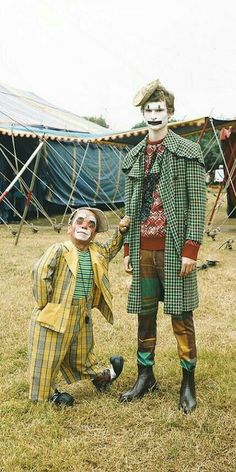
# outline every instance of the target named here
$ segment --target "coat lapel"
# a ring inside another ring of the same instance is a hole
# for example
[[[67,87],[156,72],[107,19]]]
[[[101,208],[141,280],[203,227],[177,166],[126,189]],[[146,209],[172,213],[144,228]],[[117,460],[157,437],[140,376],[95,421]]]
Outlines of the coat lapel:
[[[173,237],[177,251],[180,251],[179,245],[179,241],[177,229],[177,225],[175,205],[175,200],[173,182],[173,164],[171,152],[165,151],[163,158],[163,162],[161,175],[158,187],[159,192],[161,200],[163,204],[164,213],[167,219],[169,227]]]
[[[124,173],[129,175],[129,177],[137,178],[141,178],[143,176],[144,168],[144,155],[146,147],[147,137],[146,137],[134,148],[130,150],[130,151],[124,159],[122,165],[122,169]]]
[[[66,241],[65,245],[68,250],[68,252],[64,254],[64,256],[70,269],[74,276],[76,278],[78,267],[78,255],[76,247],[75,247],[71,241]]]
[[[100,287],[101,285],[100,281],[102,280],[103,272],[104,272],[102,266],[102,265],[99,259],[99,254],[96,250],[96,248],[92,243],[89,248],[91,256],[93,271],[94,278],[94,282],[97,287]]]
[[[177,251],[180,253],[180,245],[178,236],[176,215],[175,204],[174,181],[173,170],[173,159],[175,159],[175,154],[177,150],[179,140],[177,135],[170,130],[169,130],[167,135],[163,141],[163,145],[165,146],[165,150],[163,156],[163,160],[161,174],[159,183],[158,188],[163,206],[164,212],[167,218],[169,227],[173,237]]]
[[[102,280],[103,272],[103,268],[101,263],[99,254],[96,250],[96,247],[91,243],[89,247],[92,263],[94,277],[94,281],[97,286],[100,286],[99,280]],[[76,247],[75,247],[71,241],[66,241],[65,244],[66,249],[67,248],[68,252],[65,253],[64,256],[71,271],[75,277],[77,276],[78,266],[78,255]]]

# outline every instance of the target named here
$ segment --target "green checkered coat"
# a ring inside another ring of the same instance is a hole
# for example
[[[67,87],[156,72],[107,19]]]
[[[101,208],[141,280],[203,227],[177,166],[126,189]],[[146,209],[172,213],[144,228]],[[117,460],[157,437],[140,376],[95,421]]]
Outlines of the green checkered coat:
[[[160,162],[157,158],[150,172],[160,174],[158,189],[167,221],[165,251],[165,281],[164,312],[177,317],[181,317],[183,311],[192,311],[198,306],[198,296],[196,270],[184,278],[180,278],[181,262],[181,252],[186,238],[201,243],[203,236],[206,198],[204,162],[200,145],[177,135],[170,129],[163,141],[165,148],[162,158],[161,172],[159,167]],[[125,214],[131,216],[131,224],[129,232],[125,237],[124,241],[130,244],[130,259],[133,269],[132,283],[129,291],[127,312],[132,313],[141,313],[141,291],[139,262],[140,242],[140,214],[142,203],[142,194],[145,160],[145,155],[147,136],[146,138],[130,151],[124,159],[122,168],[126,176],[125,203]]]

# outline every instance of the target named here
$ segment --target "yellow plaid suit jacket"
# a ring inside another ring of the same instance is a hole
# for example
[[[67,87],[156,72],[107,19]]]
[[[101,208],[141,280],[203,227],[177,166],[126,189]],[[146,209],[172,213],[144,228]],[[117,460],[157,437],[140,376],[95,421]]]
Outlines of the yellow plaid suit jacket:
[[[63,243],[59,243],[53,244],[37,262],[33,268],[33,291],[36,302],[33,312],[33,315],[40,324],[60,333],[64,333],[66,329],[69,317],[76,281],[76,277],[78,269],[78,258],[77,249],[70,240]],[[123,238],[117,228],[112,237],[104,243],[92,241],[89,247],[92,263],[94,284],[94,288],[92,296],[92,307],[98,308],[107,320],[113,325],[112,300],[112,296],[108,273],[109,262],[118,252],[121,248],[123,242]]]

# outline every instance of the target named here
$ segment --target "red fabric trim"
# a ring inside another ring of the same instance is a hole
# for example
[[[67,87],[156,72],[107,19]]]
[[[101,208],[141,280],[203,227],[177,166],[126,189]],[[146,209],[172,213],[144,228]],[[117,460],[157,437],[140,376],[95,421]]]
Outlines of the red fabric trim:
[[[149,250],[164,250],[165,248],[165,237],[152,239],[143,238],[141,237],[140,245],[140,249]],[[125,243],[124,246],[124,257],[129,256],[129,243]]]
[[[201,245],[197,242],[189,240],[186,240],[182,252],[182,257],[186,257],[196,261],[197,259],[198,253],[200,246]]]
[[[125,243],[124,246],[124,257],[129,256],[129,243]]]
[[[140,247],[141,249],[150,250],[164,250],[165,248],[165,238],[151,239],[141,238],[141,242]],[[184,245],[182,252],[182,257],[187,257],[194,260],[197,260],[198,253],[200,246],[198,242],[187,240]],[[129,255],[129,243],[125,243],[124,246],[124,257]]]

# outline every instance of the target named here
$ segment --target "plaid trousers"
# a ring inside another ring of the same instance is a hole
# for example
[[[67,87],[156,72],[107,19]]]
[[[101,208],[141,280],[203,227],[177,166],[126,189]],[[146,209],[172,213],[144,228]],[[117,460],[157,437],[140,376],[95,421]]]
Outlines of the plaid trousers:
[[[33,315],[30,322],[29,345],[29,381],[30,385],[29,394],[29,398],[34,401],[48,401],[55,390],[55,379],[59,369],[68,384],[82,379],[89,378],[93,379],[101,370],[97,368],[95,357],[93,351],[94,343],[91,310],[88,310],[85,299],[79,300],[74,300],[70,313],[68,325],[66,331],[62,334],[40,325]]]
[[[158,303],[164,290],[164,251],[140,250],[140,257],[141,281],[142,307],[141,313],[138,317],[138,363],[145,365],[154,365],[156,340]],[[188,370],[192,370],[196,365],[197,358],[195,334],[192,311],[182,313],[182,319],[171,317],[173,331],[177,342],[177,348],[181,366]]]

